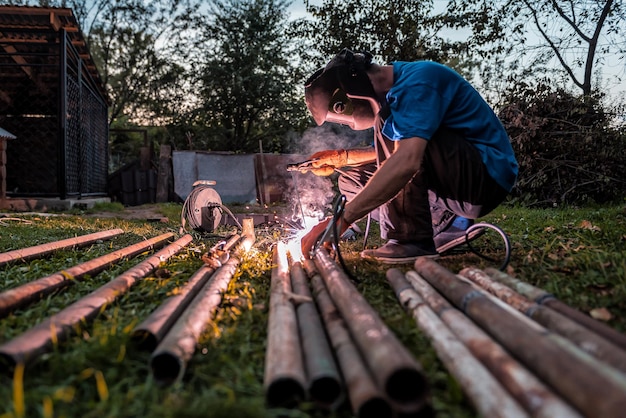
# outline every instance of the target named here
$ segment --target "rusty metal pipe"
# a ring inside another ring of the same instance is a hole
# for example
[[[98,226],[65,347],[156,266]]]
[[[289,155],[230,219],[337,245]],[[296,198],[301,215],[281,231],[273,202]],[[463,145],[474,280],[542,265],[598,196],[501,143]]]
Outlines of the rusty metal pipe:
[[[614,344],[595,333],[566,316],[545,306],[535,303],[503,284],[492,280],[486,272],[475,268],[467,268],[462,270],[460,274],[534,320],[548,329],[555,332],[573,342],[577,347],[598,359],[621,371],[626,373],[626,353]]]
[[[323,278],[330,295],[345,321],[375,380],[391,400],[398,403],[412,403],[426,398],[429,391],[427,382],[420,365],[385,324],[376,312],[354,286],[346,275],[330,257],[327,251],[319,247],[314,253],[314,260],[320,274]]]
[[[165,300],[163,303],[139,324],[135,327],[131,333],[131,337],[139,349],[149,351],[153,351],[163,339],[169,330],[179,317],[210,278],[215,271],[214,266],[204,265],[197,270],[189,279],[185,285],[174,295]],[[224,245],[224,251],[230,251],[240,239],[240,235],[233,235]]]
[[[420,258],[415,261],[415,270],[459,309],[490,334],[540,378],[552,387],[568,402],[582,413],[589,416],[616,417],[622,416],[626,406],[626,384],[624,376],[578,349],[561,337],[520,320],[514,315],[468,283],[456,277],[453,273],[431,260]]]
[[[145,251],[161,247],[170,239],[175,235],[171,233],[166,233],[155,237],[77,265],[50,275],[8,290],[0,293],[0,318],[4,317],[14,310],[24,306],[39,299],[44,296],[69,285],[78,280],[82,280],[87,275],[93,276],[122,259],[132,257]]]
[[[113,229],[111,230],[103,231],[76,237],[55,241],[21,249],[12,250],[4,253],[0,253],[0,267],[10,262],[18,260],[21,261],[26,261],[46,256],[56,251],[64,250],[74,248],[82,247],[91,244],[100,240],[108,240],[124,233],[123,229]]]
[[[410,271],[405,274],[406,279],[428,305],[472,353],[477,359],[481,361],[523,408],[536,418],[575,418],[580,416],[574,409],[558,397],[533,374],[516,360],[486,333],[466,316],[456,309],[415,271]]]
[[[290,266],[291,285],[294,293],[299,296],[296,306],[296,314],[308,385],[307,386],[309,395],[312,401],[323,409],[332,410],[339,406],[344,397],[341,377],[336,364],[318,312],[313,300],[309,285],[307,274],[300,262],[292,262]]]
[[[413,318],[419,327],[430,339],[440,359],[472,400],[478,411],[482,416],[507,418],[512,417],[528,417],[528,415],[487,369],[453,333],[431,308],[411,285],[400,270],[392,268],[387,271],[386,276],[401,305]]]
[[[222,295],[227,289],[239,264],[239,260],[232,256],[226,263],[217,269],[211,278],[200,291],[172,326],[165,337],[153,352],[150,361],[150,367],[155,381],[161,385],[170,385],[183,376],[187,365],[194,353],[200,336],[206,329],[222,299]]]
[[[295,309],[290,299],[292,291],[285,244],[279,241],[273,250],[273,257],[269,303],[269,313],[267,329],[267,343],[265,360],[264,381],[265,395],[267,404],[271,406],[294,406],[305,398],[306,379]]]
[[[389,418],[393,416],[393,409],[382,390],[378,388],[350,334],[348,328],[332,300],[325,285],[312,260],[304,260],[304,267],[310,279],[314,297],[329,339],[340,367],[347,391],[353,413],[359,418]]]
[[[505,273],[495,269],[490,268],[486,268],[485,271],[492,279],[504,284],[537,303],[548,307],[566,316],[582,325],[615,344],[623,350],[626,350],[626,335],[621,333],[607,325],[598,321],[586,314],[571,307],[558,299],[553,295],[543,290],[532,285],[510,276]]]
[[[18,363],[28,364],[44,353],[50,351],[56,343],[62,341],[73,335],[81,324],[94,318],[110,304],[128,291],[136,282],[152,273],[164,262],[177,253],[192,241],[192,235],[185,235],[154,254],[81,299],[18,336],[0,345],[0,355],[9,368],[13,368]]]

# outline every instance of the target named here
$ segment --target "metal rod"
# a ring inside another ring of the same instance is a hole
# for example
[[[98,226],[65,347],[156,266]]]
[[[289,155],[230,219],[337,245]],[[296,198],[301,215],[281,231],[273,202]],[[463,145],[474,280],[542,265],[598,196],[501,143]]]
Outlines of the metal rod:
[[[167,299],[155,310],[139,324],[135,327],[131,333],[131,337],[139,349],[153,351],[163,339],[169,330],[183,312],[206,283],[215,271],[214,266],[204,265],[197,270],[177,293]],[[240,239],[240,235],[234,235],[224,246],[224,251],[230,250]]]
[[[319,274],[312,260],[304,260],[304,266],[310,278],[314,297],[330,341],[341,370],[348,394],[353,413],[359,418],[388,418],[393,416],[393,410],[382,390],[378,388],[350,334],[347,326],[337,309],[330,296],[322,278]]]
[[[341,377],[336,364],[317,309],[314,303],[310,289],[307,275],[300,262],[295,262],[290,265],[291,284],[293,289],[293,293],[301,297],[296,304],[296,314],[308,385],[307,386],[310,398],[320,407],[328,410],[332,410],[339,406],[344,397]]]
[[[456,309],[415,271],[409,271],[405,274],[406,279],[428,305],[450,329],[456,336],[491,373],[514,398],[518,401],[520,405],[534,417],[551,418],[574,418],[580,415],[542,383],[538,378],[516,360],[485,332],[460,311]]]
[[[566,316],[545,306],[535,303],[501,283],[493,281],[487,273],[475,268],[467,268],[462,270],[460,274],[512,306],[548,329],[555,332],[573,342],[577,347],[598,359],[621,371],[626,373],[626,352],[620,349],[619,347]]]
[[[508,286],[537,303],[548,307],[570,318],[610,341],[624,350],[626,350],[626,335],[621,333],[607,325],[598,321],[586,314],[573,308],[559,300],[553,295],[541,289],[520,280],[512,277],[501,271],[486,267],[485,272],[493,279]]]
[[[214,315],[215,311],[221,302],[223,294],[227,289],[239,264],[239,260],[232,256],[227,262],[216,270],[214,274],[175,322],[165,337],[153,352],[150,361],[150,367],[155,381],[161,385],[169,385],[182,377],[189,361],[192,357],[201,334],[206,330]]]
[[[452,273],[432,260],[418,258],[415,263],[415,270],[459,309],[491,335],[547,384],[551,386],[567,401],[582,413],[589,416],[616,417],[622,416],[626,406],[626,386],[624,376],[578,349],[561,337],[520,320],[508,310],[504,309],[470,284],[459,279]]]
[[[14,310],[24,306],[41,298],[42,297],[82,279],[87,275],[92,276],[97,274],[120,260],[124,258],[132,257],[147,250],[161,247],[170,239],[175,235],[171,233],[166,233],[161,235],[121,249],[97,258],[88,261],[50,275],[8,290],[0,293],[0,318],[4,317]]]
[[[37,325],[0,346],[0,356],[11,369],[18,363],[29,364],[42,354],[51,350],[55,344],[66,339],[71,335],[75,334],[80,325],[93,319],[110,304],[128,291],[136,282],[152,273],[164,262],[177,253],[192,241],[191,235],[185,235],[94,291],[56,314],[49,317]]]
[[[420,365],[385,324],[376,312],[354,286],[346,275],[329,256],[327,251],[321,247],[314,251],[314,261],[334,302],[344,319],[376,382],[391,400],[398,403],[414,403],[426,398],[429,390],[427,382]]]
[[[80,247],[88,245],[100,240],[107,240],[124,233],[123,229],[113,229],[111,230],[103,231],[76,237],[55,241],[21,249],[12,250],[4,253],[0,253],[0,267],[5,265],[10,262],[18,260],[21,261],[27,261],[32,259],[41,258],[56,251],[70,249],[76,247]]]
[[[439,357],[473,402],[481,416],[506,418],[513,417],[525,417],[529,416],[502,386],[480,361],[476,359],[468,349],[435,313],[407,280],[400,270],[392,268],[387,271],[386,276],[403,308],[412,315],[418,326],[429,337]]]
[[[265,362],[264,382],[266,402],[271,406],[292,406],[305,399],[305,391],[306,379],[295,311],[294,307],[290,299],[291,289],[287,258],[287,251],[284,243],[278,242],[273,251],[273,266],[271,274],[270,301],[267,331],[267,344]]]

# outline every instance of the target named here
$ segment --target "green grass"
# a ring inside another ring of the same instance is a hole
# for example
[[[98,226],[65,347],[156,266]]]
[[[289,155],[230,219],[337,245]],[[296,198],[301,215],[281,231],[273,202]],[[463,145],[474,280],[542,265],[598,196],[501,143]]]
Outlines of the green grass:
[[[215,324],[202,338],[182,380],[169,388],[158,387],[149,375],[149,353],[139,351],[130,339],[130,331],[195,272],[202,264],[201,255],[232,228],[205,237],[194,232],[194,242],[162,266],[170,273],[167,277],[149,277],[141,281],[98,316],[95,320],[26,369],[22,382],[19,372],[0,375],[0,417],[228,417],[325,417],[307,404],[293,410],[265,408],[263,380],[271,262],[271,246],[278,238],[279,229],[259,227],[257,231],[257,251],[242,256],[241,265],[217,313]],[[626,330],[626,211],[623,205],[602,207],[550,209],[528,209],[520,207],[501,207],[483,220],[496,224],[509,234],[513,248],[508,273],[553,293],[561,300],[585,312],[604,307],[613,315],[609,325],[621,331]],[[121,228],[126,232],[122,236],[77,250],[61,251],[50,257],[25,263],[15,262],[0,268],[0,292],[164,232],[178,233],[180,205],[168,204],[160,208],[170,223],[130,221],[111,218],[101,219],[74,214],[53,216],[28,216],[30,223],[13,221],[0,225],[0,252],[113,228]],[[443,366],[429,342],[399,305],[385,279],[386,266],[360,260],[358,254],[363,244],[361,240],[340,246],[350,272],[360,279],[357,287],[401,341],[423,366],[432,389],[433,404],[440,417],[473,417],[477,414],[457,383]],[[0,319],[0,343],[7,341],[89,293],[147,257],[143,255],[124,261],[97,275]],[[467,266],[496,267],[499,262],[486,261],[471,253],[444,256],[438,262],[455,273]],[[495,234],[489,233],[475,245],[482,252],[499,261],[504,254]],[[381,244],[374,227],[368,245]],[[337,418],[351,416],[345,406],[333,415]],[[406,271],[412,266],[399,266]]]

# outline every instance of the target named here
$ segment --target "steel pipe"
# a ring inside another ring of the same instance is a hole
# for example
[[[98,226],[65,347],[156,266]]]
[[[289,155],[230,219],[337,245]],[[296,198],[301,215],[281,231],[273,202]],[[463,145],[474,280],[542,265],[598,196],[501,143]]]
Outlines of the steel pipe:
[[[227,262],[216,270],[214,274],[175,322],[165,337],[153,352],[150,361],[150,367],[155,381],[161,385],[169,385],[182,377],[189,361],[195,352],[196,346],[201,335],[206,329],[222,299],[222,295],[227,289],[239,264],[239,260],[232,256]]]
[[[548,329],[555,332],[571,341],[582,350],[611,366],[626,373],[626,352],[620,349],[619,347],[566,316],[545,306],[535,303],[503,284],[492,280],[486,272],[475,268],[467,268],[462,270],[460,274],[534,320]]]
[[[612,342],[623,350],[626,350],[626,335],[621,333],[607,325],[598,321],[584,313],[571,307],[558,299],[553,295],[541,289],[520,280],[512,277],[501,271],[486,267],[485,271],[492,279],[504,284],[537,303],[548,307],[566,316],[591,330],[597,334]]]
[[[456,309],[415,271],[408,271],[405,276],[408,281],[419,295],[457,337],[517,401],[520,405],[534,417],[541,418],[575,418],[580,416],[574,409],[557,396],[526,368],[515,359],[485,332],[460,311]]]
[[[387,271],[386,276],[401,305],[413,318],[419,327],[430,339],[439,357],[450,372],[456,379],[482,416],[496,418],[525,417],[529,416],[502,386],[480,361],[476,359],[468,349],[435,313],[407,280],[400,270],[393,268]]]
[[[269,315],[267,329],[267,343],[265,360],[264,383],[266,401],[269,406],[294,406],[305,398],[306,379],[295,309],[290,299],[291,288],[287,257],[287,250],[284,243],[278,242],[273,251],[273,265],[271,276]]]
[[[330,257],[327,251],[319,247],[314,253],[314,262],[325,283],[331,297],[345,321],[355,342],[363,356],[368,367],[377,383],[392,401],[400,404],[407,403],[418,403],[427,397],[429,390],[427,381],[422,371],[421,366],[384,323],[378,314],[368,303],[351,282],[346,275]]]
[[[175,235],[171,233],[166,233],[124,248],[58,272],[0,293],[0,319],[15,310],[37,300],[42,297],[82,279],[87,275],[92,276],[97,274],[122,259],[132,257],[145,251],[161,247]]]
[[[307,379],[307,387],[309,396],[314,403],[323,409],[332,410],[340,405],[344,397],[342,381],[327,338],[310,290],[307,274],[300,262],[292,262],[290,266],[291,285],[294,293],[299,296],[296,306],[296,315],[304,362]]]
[[[152,273],[164,262],[177,253],[192,241],[191,235],[185,235],[167,246],[117,277],[71,305],[18,336],[0,345],[0,356],[7,367],[12,369],[17,363],[29,364],[42,354],[51,350],[56,343],[66,340],[70,335],[75,334],[80,325],[93,319],[109,305],[129,290],[136,282]]]
[[[57,251],[82,247],[91,244],[100,240],[108,240],[124,233],[123,229],[113,229],[111,230],[103,231],[76,237],[56,241],[16,250],[0,253],[0,267],[5,265],[10,262],[15,261],[26,261],[43,257]]]
[[[382,390],[378,388],[350,334],[347,326],[337,309],[330,296],[322,278],[319,274],[312,260],[304,260],[304,267],[310,279],[316,304],[319,310],[327,334],[340,367],[347,391],[353,413],[359,418],[389,418],[393,416],[393,410],[391,405]]]
[[[561,337],[520,320],[514,315],[468,283],[461,280],[452,273],[432,260],[418,258],[414,266],[416,271],[459,309],[491,335],[547,384],[551,386],[568,402],[582,413],[589,416],[616,417],[622,416],[626,406],[626,382],[623,375],[578,349]]]
[[[162,304],[139,324],[135,327],[131,333],[131,337],[138,348],[149,351],[153,351],[164,338],[169,330],[179,317],[210,278],[216,269],[213,265],[203,265],[193,274],[185,285],[174,295],[165,300]],[[224,244],[223,251],[230,251],[240,240],[240,235],[235,235]]]

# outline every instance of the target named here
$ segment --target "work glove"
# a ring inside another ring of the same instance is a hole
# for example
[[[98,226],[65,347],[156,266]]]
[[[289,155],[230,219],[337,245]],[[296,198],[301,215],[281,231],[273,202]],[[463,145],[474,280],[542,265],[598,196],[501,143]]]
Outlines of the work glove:
[[[311,165],[308,170],[319,176],[328,176],[332,174],[335,168],[343,167],[347,165],[348,152],[344,149],[340,149],[336,150],[326,150],[315,153],[310,157]]]
[[[311,251],[317,242],[320,240],[328,225],[332,220],[332,217],[328,217],[312,228],[301,240],[301,250],[305,258],[310,258]],[[337,232],[340,237],[350,226],[342,217],[337,222]],[[330,244],[329,242],[324,242],[323,245],[327,248],[329,248]]]

